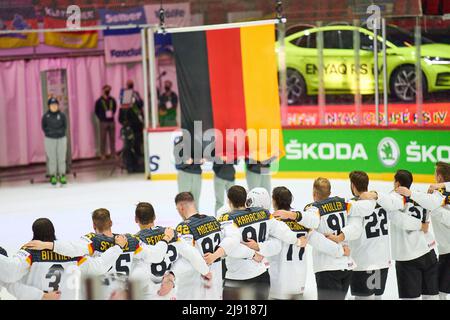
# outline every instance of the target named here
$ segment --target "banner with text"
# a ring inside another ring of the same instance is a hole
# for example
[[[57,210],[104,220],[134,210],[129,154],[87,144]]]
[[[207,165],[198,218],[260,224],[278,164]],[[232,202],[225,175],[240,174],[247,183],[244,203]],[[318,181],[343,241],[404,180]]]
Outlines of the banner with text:
[[[124,63],[141,61],[142,57],[142,46],[141,41],[140,28],[132,28],[128,29],[104,30],[104,39],[105,57],[106,63]],[[147,23],[144,8],[141,6],[122,9],[100,9],[99,12],[102,25],[110,26],[125,25],[141,25]]]
[[[0,10],[0,30],[4,31],[9,30],[17,30],[17,33],[4,34],[0,35],[0,49],[6,49],[32,46],[36,46],[39,44],[38,33],[20,33],[20,30],[37,29],[38,26],[34,8],[32,7],[24,7],[22,8],[11,8],[7,10]]]
[[[190,3],[186,2],[187,3],[182,3],[164,4],[165,18],[165,23],[166,27],[176,27],[189,26],[191,22]],[[159,11],[161,6],[158,3],[153,5],[145,5],[144,7],[148,24],[154,24],[159,25],[160,22],[159,17]]]
[[[318,106],[289,106],[285,114],[286,118],[284,119],[287,126],[316,126],[320,125],[320,115]],[[327,105],[324,114],[324,125],[329,126],[345,126],[356,125],[358,116],[353,105]],[[423,125],[429,127],[441,126],[450,127],[450,103],[424,103],[422,109],[422,115]],[[388,108],[388,118],[390,126],[407,126],[416,125],[418,121],[417,105],[413,104],[390,104]],[[361,121],[360,125],[376,125],[375,105],[363,105],[361,108]],[[384,123],[384,116],[383,107],[381,106],[381,110],[379,114],[380,123]]]
[[[65,48],[79,49],[96,48],[98,44],[98,31],[92,31],[64,32],[45,32],[44,37],[44,41],[46,45]],[[44,29],[66,28],[69,16],[67,12],[67,8],[62,8],[44,7]],[[82,8],[81,13],[81,27],[86,27],[97,26],[98,22],[95,9]]]
[[[450,162],[450,130],[407,130],[385,129],[306,129],[302,130],[286,129],[283,133],[286,155],[280,162],[280,171],[309,172],[349,172],[353,170],[361,170],[373,173],[393,173],[399,169],[405,169],[417,174],[427,174],[432,175],[434,171],[434,164],[438,161]]]

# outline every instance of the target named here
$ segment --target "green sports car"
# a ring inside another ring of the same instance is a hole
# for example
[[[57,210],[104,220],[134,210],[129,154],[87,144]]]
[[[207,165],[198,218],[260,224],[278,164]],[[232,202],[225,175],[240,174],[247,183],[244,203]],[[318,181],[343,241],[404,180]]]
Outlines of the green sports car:
[[[360,37],[360,65],[360,93],[364,95],[374,94],[374,75],[373,32],[362,27],[342,25],[335,25],[316,28],[310,28],[293,34],[285,38],[288,91],[288,104],[299,104],[306,95],[317,95],[319,88],[318,65],[318,56],[316,38],[319,29],[323,32],[324,45],[323,54],[324,86],[326,94],[353,94],[357,91],[356,70],[354,52],[354,30],[358,30]],[[416,50],[414,46],[414,37],[407,32],[394,26],[387,26],[386,52],[387,58],[387,72],[389,93],[401,101],[413,101],[415,97],[415,83],[416,79],[415,62]],[[450,90],[450,45],[434,43],[422,37],[421,56],[421,61],[423,76],[423,93],[446,90]],[[378,35],[379,61],[379,86],[381,93],[383,89],[382,64],[382,37]]]

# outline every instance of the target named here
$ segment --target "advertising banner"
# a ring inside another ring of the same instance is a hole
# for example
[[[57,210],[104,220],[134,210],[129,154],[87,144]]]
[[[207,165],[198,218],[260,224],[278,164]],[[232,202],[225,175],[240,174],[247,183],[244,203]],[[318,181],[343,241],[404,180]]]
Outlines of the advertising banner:
[[[77,49],[96,48],[98,44],[98,31],[79,31],[77,32],[46,32],[44,35],[44,43],[47,45],[65,48]],[[48,29],[57,28],[67,28],[67,20],[69,17],[67,13],[67,8],[60,8],[44,7],[44,28]],[[95,9],[82,8],[81,13],[81,27],[89,27],[98,25],[98,22]]]
[[[134,28],[130,29],[104,30],[104,37],[105,57],[106,63],[124,63],[141,61],[142,57],[142,48],[140,30],[139,28]],[[142,25],[147,23],[145,12],[142,6],[123,9],[100,9],[99,12],[102,25],[108,26],[123,25]]]
[[[9,30],[18,30],[18,33],[4,34],[0,36],[0,49],[18,48],[21,47],[36,46],[39,44],[38,33],[20,33],[19,30],[37,29],[38,26],[34,8],[32,7],[22,7],[20,8],[11,8],[7,10],[0,10],[0,30],[4,31]]]
[[[176,179],[177,171],[175,167],[175,160],[173,152],[173,147],[177,138],[179,138],[182,134],[180,129],[172,129],[168,128],[166,129],[149,130],[148,137],[149,157],[148,162],[149,168],[149,172],[151,172],[152,178],[159,179]],[[212,162],[207,162],[202,165],[202,171],[207,174],[212,175]],[[236,166],[236,172],[242,174],[244,171],[244,162],[240,161],[239,165]]]
[[[287,109],[285,122],[287,126],[311,126],[320,125],[320,118],[318,106],[289,106]],[[450,127],[450,103],[423,103],[422,112],[423,125],[429,127],[441,127],[446,126]],[[327,105],[324,117],[325,125],[342,126],[357,125],[357,115],[354,105]],[[390,104],[388,108],[389,125],[401,127],[415,125],[418,123],[417,105],[413,104]],[[375,105],[362,105],[361,120],[360,125],[376,125]],[[380,113],[379,115],[380,123],[384,123],[384,117],[383,106],[380,106]]]
[[[450,162],[450,130],[433,130],[357,129],[310,129],[300,130],[288,129],[283,131],[286,151],[286,156],[280,160],[280,171],[301,172],[349,172],[353,170],[362,170],[371,173],[393,173],[399,169],[409,170],[415,174],[423,174],[432,175],[434,171],[434,166],[437,161]]]
[[[191,21],[190,4],[188,1],[183,3],[164,4],[165,18],[165,23],[166,27],[176,27],[189,26]],[[144,8],[148,23],[151,24],[159,25],[160,21],[159,16],[160,4],[154,4],[152,5],[145,5]]]

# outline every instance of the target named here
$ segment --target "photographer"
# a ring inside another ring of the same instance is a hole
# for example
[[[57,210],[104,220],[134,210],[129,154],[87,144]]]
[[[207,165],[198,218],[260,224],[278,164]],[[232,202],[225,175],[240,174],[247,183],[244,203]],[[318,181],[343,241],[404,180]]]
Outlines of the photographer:
[[[132,80],[127,80],[127,88],[121,90],[120,99],[121,107],[119,113],[119,122],[122,124],[121,135],[124,140],[123,159],[128,172],[130,173],[135,172],[143,172],[143,164],[139,162],[143,155],[143,132],[144,126],[143,101],[138,92],[134,90],[134,84]]]

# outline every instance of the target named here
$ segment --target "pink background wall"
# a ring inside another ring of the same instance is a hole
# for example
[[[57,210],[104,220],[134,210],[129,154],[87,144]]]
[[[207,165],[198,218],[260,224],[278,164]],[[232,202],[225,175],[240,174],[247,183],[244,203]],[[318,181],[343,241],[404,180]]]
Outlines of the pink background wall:
[[[62,68],[67,70],[71,133],[72,153],[72,159],[88,158],[96,156],[96,128],[94,118],[94,107],[96,99],[100,98],[102,86],[107,83],[112,86],[112,94],[117,100],[121,88],[125,85],[126,79],[134,79],[136,88],[143,96],[143,78],[141,64],[122,64],[106,65],[103,56],[90,56],[92,57],[22,60],[0,62],[0,167],[28,164],[45,161],[44,144],[44,136],[41,129],[41,118],[43,113],[40,72],[45,70]],[[116,146],[118,151],[123,146],[119,136],[120,125],[117,120],[118,112],[116,112]]]

